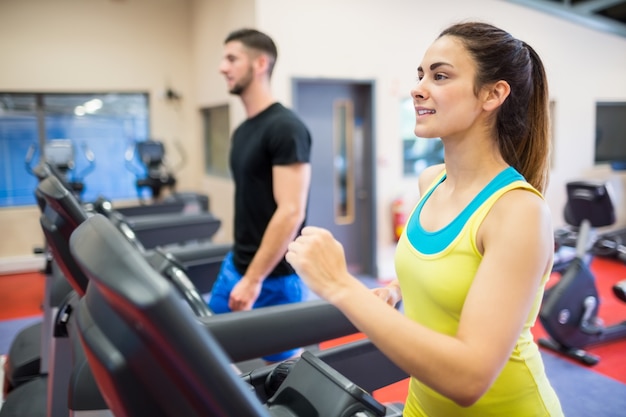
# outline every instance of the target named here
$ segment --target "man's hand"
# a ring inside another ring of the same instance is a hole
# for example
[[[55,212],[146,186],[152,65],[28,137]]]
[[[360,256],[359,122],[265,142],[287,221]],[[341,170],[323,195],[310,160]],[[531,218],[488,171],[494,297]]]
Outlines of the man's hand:
[[[261,291],[262,281],[254,282],[248,279],[244,276],[232,289],[229,300],[229,308],[233,311],[251,310]]]

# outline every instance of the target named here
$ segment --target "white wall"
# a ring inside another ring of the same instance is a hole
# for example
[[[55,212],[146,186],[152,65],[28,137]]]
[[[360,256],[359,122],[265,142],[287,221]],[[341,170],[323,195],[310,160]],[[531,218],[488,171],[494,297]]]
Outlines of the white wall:
[[[273,78],[274,90],[279,100],[291,106],[291,80],[295,77],[351,78],[375,81],[378,249],[383,254],[391,244],[389,203],[401,193],[411,202],[417,198],[414,178],[403,178],[398,117],[399,100],[410,93],[423,52],[445,26],[462,19],[478,19],[494,23],[533,45],[545,62],[555,107],[555,152],[551,184],[546,193],[557,226],[561,225],[565,181],[587,177],[611,177],[621,197],[620,207],[624,207],[624,177],[592,165],[596,101],[626,100],[626,38],[593,30],[563,19],[499,0],[440,0],[436,2],[419,0],[89,0],[0,0],[0,90],[59,91],[90,91],[96,89],[146,89],[155,94],[169,82],[185,97],[177,111],[155,98],[152,104],[154,134],[166,138],[177,135],[184,138],[192,161],[181,175],[183,185],[209,192],[215,213],[225,222],[218,239],[230,240],[232,224],[232,186],[229,180],[204,176],[202,165],[202,144],[199,108],[226,103],[231,105],[231,126],[243,121],[244,113],[237,99],[229,96],[217,69],[221,56],[223,39],[230,30],[243,26],[255,26],[273,36],[278,44],[279,58]],[[20,233],[5,213],[0,209],[0,226],[13,234]],[[626,226],[626,215],[620,212],[619,223]],[[0,257],[8,250],[0,243]],[[395,188],[384,184],[399,184]]]
[[[618,225],[626,226],[624,190],[626,186],[623,176],[611,172],[605,167],[594,167],[594,153],[595,101],[626,100],[626,39],[584,27],[560,18],[499,0],[440,0],[436,2],[421,0],[256,0],[256,26],[274,36],[279,48],[279,57],[273,80],[274,90],[280,100],[291,105],[291,80],[295,77],[319,77],[375,80],[376,115],[377,209],[379,264],[385,261],[391,241],[389,205],[396,196],[403,195],[407,201],[414,202],[417,198],[415,178],[402,178],[401,147],[398,118],[399,99],[408,96],[416,76],[416,69],[425,50],[443,28],[455,21],[477,19],[493,23],[532,45],[543,59],[548,75],[552,99],[555,103],[554,126],[554,166],[546,198],[552,208],[555,226],[562,226],[562,208],[565,202],[565,182],[586,177],[610,178],[618,191]],[[212,22],[219,24],[223,15],[210,16]],[[210,48],[203,48],[200,53],[210,53]],[[388,265],[379,266],[388,274]],[[208,77],[198,82],[210,82]]]

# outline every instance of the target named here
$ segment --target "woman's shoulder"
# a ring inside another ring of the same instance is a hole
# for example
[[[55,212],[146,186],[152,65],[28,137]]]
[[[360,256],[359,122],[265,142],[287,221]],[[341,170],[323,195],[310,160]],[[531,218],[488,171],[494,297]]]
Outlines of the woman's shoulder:
[[[442,174],[445,169],[445,164],[440,164],[432,165],[424,169],[420,174],[418,180],[420,192],[425,192],[440,175]]]
[[[538,223],[542,224],[551,223],[552,215],[549,207],[542,195],[531,186],[527,186],[525,184],[511,184],[502,194],[493,205],[492,210],[492,217],[500,219],[501,225],[508,221],[515,223],[521,219],[525,220],[521,223]]]

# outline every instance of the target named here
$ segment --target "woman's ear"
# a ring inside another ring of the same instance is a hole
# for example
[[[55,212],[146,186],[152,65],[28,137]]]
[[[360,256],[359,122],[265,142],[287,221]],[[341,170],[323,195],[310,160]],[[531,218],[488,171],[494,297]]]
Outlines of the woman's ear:
[[[510,93],[510,85],[505,80],[500,80],[490,86],[485,92],[485,100],[483,104],[483,109],[487,111],[492,111],[498,108],[503,103]]]

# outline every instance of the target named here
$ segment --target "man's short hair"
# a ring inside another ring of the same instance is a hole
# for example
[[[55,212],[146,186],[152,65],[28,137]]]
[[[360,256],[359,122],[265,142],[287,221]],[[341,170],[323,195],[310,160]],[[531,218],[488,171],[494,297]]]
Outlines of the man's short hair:
[[[277,49],[275,44],[271,37],[266,34],[255,29],[247,28],[243,28],[231,32],[225,39],[224,44],[233,41],[238,41],[248,48],[260,51],[266,54],[270,57],[269,74],[271,75],[274,66],[277,59]]]

